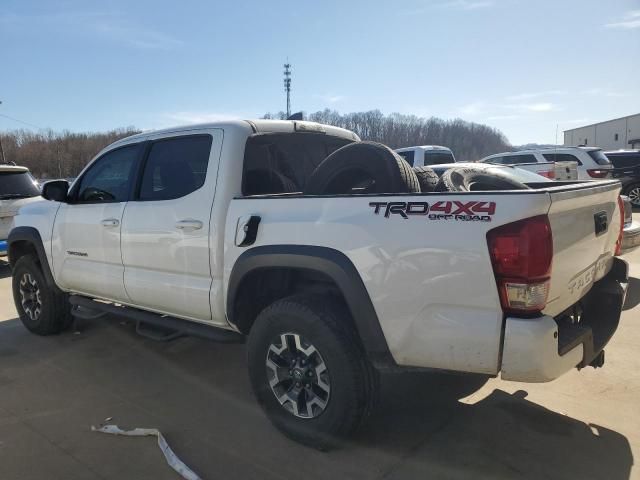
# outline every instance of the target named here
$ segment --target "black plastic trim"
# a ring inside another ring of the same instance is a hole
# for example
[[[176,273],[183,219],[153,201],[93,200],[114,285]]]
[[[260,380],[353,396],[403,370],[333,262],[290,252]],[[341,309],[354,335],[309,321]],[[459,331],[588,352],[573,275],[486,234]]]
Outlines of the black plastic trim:
[[[7,240],[7,250],[10,264],[13,268],[17,260],[12,253],[12,244],[21,241],[27,242],[34,247],[38,256],[43,273],[47,282],[51,286],[55,286],[55,281],[48,262],[42,239],[37,229],[33,227],[20,226],[12,229]]]
[[[558,355],[564,355],[581,343],[583,347],[583,359],[577,368],[583,368],[591,364],[595,361],[597,366],[599,356],[617,329],[626,295],[628,279],[628,264],[620,258],[614,258],[612,268],[606,276],[595,283],[587,295],[580,300],[580,304],[583,311],[581,321],[575,325],[563,319],[563,315],[556,319],[559,329]]]
[[[185,335],[194,336],[211,340],[222,343],[243,343],[245,339],[244,335],[237,332],[220,328],[210,325],[187,320],[137,309],[132,307],[118,306],[112,303],[106,303],[89,298],[77,295],[70,295],[69,302],[75,307],[80,307],[92,311],[108,313],[129,318],[137,322],[150,325],[166,328]]]
[[[251,248],[242,254],[235,263],[229,281],[227,299],[227,315],[230,322],[234,324],[234,314],[236,298],[241,284],[246,275],[257,269],[270,268],[282,268],[303,269],[323,273],[334,281],[343,295],[354,320],[361,340],[370,360],[377,364],[395,365],[370,297],[356,268],[346,255],[337,250],[327,247],[300,245],[271,245]]]

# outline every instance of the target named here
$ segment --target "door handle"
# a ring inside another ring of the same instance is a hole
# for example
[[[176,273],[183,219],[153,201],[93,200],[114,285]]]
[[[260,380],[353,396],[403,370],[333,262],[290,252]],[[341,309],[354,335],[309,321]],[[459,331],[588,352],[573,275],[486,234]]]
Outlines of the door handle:
[[[182,230],[197,230],[202,229],[203,225],[203,223],[202,222],[197,220],[187,219],[188,220],[183,220],[176,222],[175,227],[176,228]]]
[[[101,221],[101,224],[105,227],[115,227],[119,225],[119,220],[114,218],[108,218],[110,219],[105,219]]]

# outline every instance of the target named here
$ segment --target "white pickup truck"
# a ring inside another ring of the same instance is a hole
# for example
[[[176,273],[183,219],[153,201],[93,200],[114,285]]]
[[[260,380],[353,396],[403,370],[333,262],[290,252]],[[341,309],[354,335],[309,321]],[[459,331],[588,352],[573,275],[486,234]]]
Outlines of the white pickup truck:
[[[620,183],[613,181],[558,184],[532,182],[504,190],[482,190],[482,182],[466,182],[470,169],[443,175],[452,191],[422,192],[409,165],[386,147],[361,141],[350,131],[308,122],[259,120],[224,122],[144,133],[121,140],[102,150],[71,185],[59,180],[43,185],[43,200],[22,207],[7,241],[15,303],[23,324],[39,335],[55,334],[69,326],[73,315],[84,319],[110,313],[134,319],[142,333],[173,331],[232,342],[248,340],[248,368],[255,395],[274,424],[293,439],[322,448],[354,430],[369,413],[376,399],[379,369],[430,369],[472,373],[524,382],[548,382],[577,367],[602,366],[605,346],[617,328],[626,290],[627,264],[615,256],[621,245]]]

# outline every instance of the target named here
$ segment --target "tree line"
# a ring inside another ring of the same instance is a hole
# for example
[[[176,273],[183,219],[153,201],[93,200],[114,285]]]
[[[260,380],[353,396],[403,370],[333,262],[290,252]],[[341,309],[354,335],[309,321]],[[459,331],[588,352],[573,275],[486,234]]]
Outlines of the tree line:
[[[458,160],[475,160],[487,155],[512,150],[512,146],[501,132],[488,126],[461,120],[445,120],[433,117],[429,118],[394,113],[386,115],[377,110],[342,114],[333,110],[326,109],[304,116],[309,120],[341,127],[355,132],[361,139],[381,142],[393,148],[428,144],[441,145],[451,148]],[[0,134],[6,160],[28,167],[37,178],[59,178],[74,177],[102,148],[119,139],[139,132],[134,126],[98,133],[55,132],[51,130],[40,131],[18,130]],[[274,114],[266,114],[263,118],[285,119],[284,111]]]
[[[434,117],[426,118],[395,113],[386,115],[378,110],[341,114],[334,110],[327,109],[304,116],[309,120],[340,127],[353,131],[363,140],[376,141],[387,145],[392,148],[398,148],[421,145],[441,145],[450,148],[458,160],[476,160],[493,153],[507,152],[513,149],[505,136],[497,129],[481,124],[465,121],[460,119],[446,120]],[[275,114],[267,113],[264,118],[285,119],[286,115],[283,111]]]
[[[28,167],[37,178],[62,178],[75,177],[90,160],[104,147],[117,140],[140,132],[133,127],[129,127],[100,133],[75,133],[67,131],[59,132],[48,130],[37,132],[26,130],[19,130],[0,133],[5,158],[7,162],[14,162],[15,164]]]

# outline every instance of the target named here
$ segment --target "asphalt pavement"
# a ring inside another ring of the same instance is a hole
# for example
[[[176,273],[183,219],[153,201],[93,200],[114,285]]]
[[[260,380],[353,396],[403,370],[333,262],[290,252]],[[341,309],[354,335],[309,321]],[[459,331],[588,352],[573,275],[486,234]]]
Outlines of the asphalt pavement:
[[[367,426],[339,450],[324,453],[292,443],[275,430],[255,403],[248,383],[244,346],[217,344],[189,337],[162,344],[135,335],[133,324],[118,319],[82,321],[78,331],[45,338],[27,333],[16,316],[11,293],[9,267],[0,264],[0,479],[137,479],[179,479],[166,464],[154,438],[116,437],[90,431],[107,419],[123,427],[159,427],[176,454],[204,479],[339,479],[570,478],[619,480],[640,477],[633,460],[640,455],[640,250],[625,257],[630,263],[630,290],[618,331],[607,348],[605,368],[574,371],[549,384],[521,384],[492,379],[485,384],[474,377],[451,377],[412,373],[382,377],[382,403]]]

